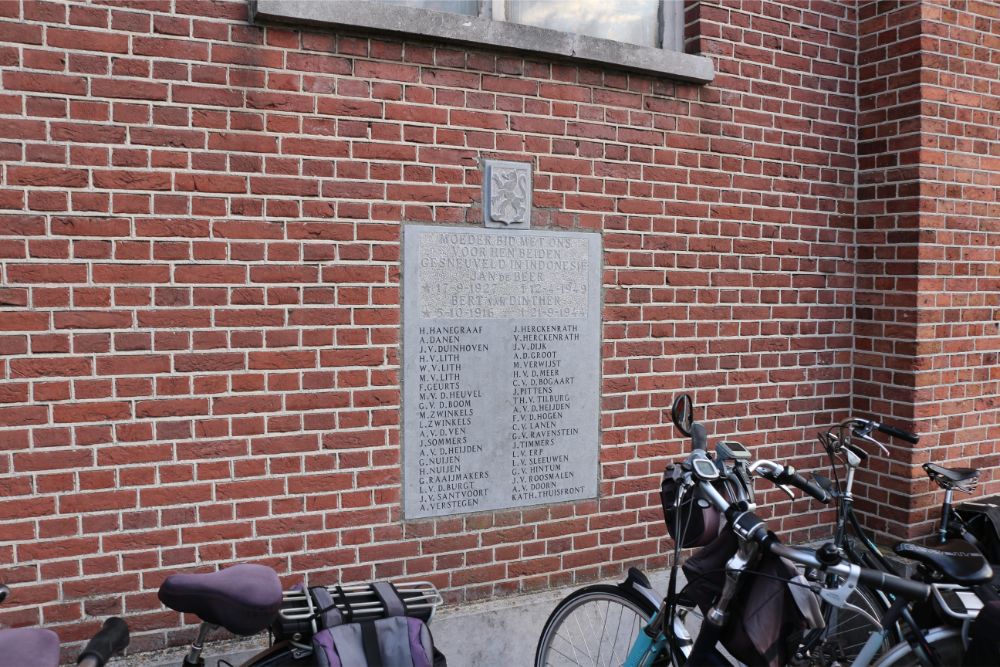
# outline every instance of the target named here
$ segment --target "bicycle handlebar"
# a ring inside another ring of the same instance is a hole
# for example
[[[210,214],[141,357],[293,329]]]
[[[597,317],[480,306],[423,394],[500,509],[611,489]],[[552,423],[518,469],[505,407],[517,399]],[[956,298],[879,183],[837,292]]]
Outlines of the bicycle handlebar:
[[[121,618],[111,617],[105,621],[100,631],[90,640],[77,660],[77,665],[93,665],[97,667],[102,667],[113,655],[122,651],[128,646],[130,640],[128,626]]]
[[[816,568],[824,568],[844,578],[848,577],[855,567],[859,572],[859,580],[869,586],[912,600],[927,600],[931,593],[931,586],[903,578],[877,570],[873,570],[844,562],[832,565],[825,565],[818,560],[814,550],[804,550],[782,544],[767,530],[764,522],[748,511],[742,513],[729,522],[730,529],[745,532],[745,539],[751,539],[765,545],[772,553],[798,563]],[[709,482],[698,481],[702,493],[718,510],[728,515],[731,506],[712,486]]]
[[[903,578],[877,570],[859,568],[859,581],[873,588],[879,589],[911,600],[920,601],[928,599],[932,591],[931,586],[915,581]],[[816,557],[813,551],[804,550],[782,544],[776,541],[772,541],[769,546],[770,550],[774,554],[804,565],[816,568],[824,567]],[[848,563],[825,566],[825,569],[845,578],[849,575],[852,567],[859,567]]]
[[[762,477],[779,486],[789,484],[798,488],[815,499],[825,504],[830,502],[830,496],[824,488],[806,479],[791,466],[785,466],[765,459],[761,459],[753,464],[750,469]]]
[[[699,423],[694,423],[692,426],[692,432],[691,436],[692,442],[692,448],[695,450],[707,450],[707,432],[703,425]]]

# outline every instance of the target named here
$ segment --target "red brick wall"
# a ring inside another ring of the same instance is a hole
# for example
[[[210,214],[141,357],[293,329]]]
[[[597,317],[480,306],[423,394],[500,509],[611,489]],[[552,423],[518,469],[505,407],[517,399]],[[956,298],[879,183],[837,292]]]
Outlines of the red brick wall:
[[[861,506],[870,510],[869,525],[897,536],[927,534],[936,524],[943,494],[927,480],[918,465],[927,461],[984,469],[980,494],[1000,493],[1000,483],[992,471],[1000,461],[1000,375],[997,370],[1000,345],[1000,221],[1000,8],[994,3],[927,3],[869,3],[859,8],[858,298],[853,406],[857,412],[878,415],[923,434],[918,447],[892,441],[893,461],[879,460],[859,479],[868,483]]]
[[[856,265],[854,382],[852,412],[913,430],[916,351],[920,191],[919,153],[921,140],[920,111],[920,3],[867,2],[858,8],[858,121],[857,260]],[[906,443],[878,436],[892,450],[892,457],[873,457],[857,476],[862,488],[857,502],[871,528],[900,535],[907,525],[914,449]]]
[[[980,494],[1000,494],[1000,446],[1000,258],[1000,5],[994,2],[932,3],[922,6],[921,135],[921,227],[916,414],[923,429],[934,434],[914,462],[934,461],[983,469]],[[922,479],[914,488],[920,495],[914,502],[911,520],[935,520],[942,494]],[[931,523],[917,525],[917,531],[926,532]]]
[[[815,430],[847,414],[853,387],[907,384],[876,373],[878,360],[895,369],[894,352],[869,362],[854,354],[857,16],[849,3],[701,2],[692,9],[691,46],[716,61],[717,79],[706,87],[486,50],[319,30],[251,26],[245,2],[184,0],[102,5],[0,1],[0,535],[0,567],[17,592],[0,621],[54,626],[67,641],[83,637],[108,613],[128,614],[136,649],[154,649],[181,638],[178,615],[161,609],[154,592],[166,573],[250,560],[272,564],[287,581],[407,576],[434,579],[456,603],[615,575],[628,565],[663,566],[667,546],[656,493],[662,466],[681,450],[666,413],[679,390],[693,390],[714,435],[738,435],[761,455],[818,464]],[[403,524],[399,510],[399,225],[410,222],[481,223],[479,159],[487,157],[534,161],[536,227],[600,230],[605,248],[601,499]],[[825,533],[808,500],[775,509],[792,539]],[[874,231],[898,212],[888,203],[857,218]],[[911,340],[888,326],[871,331],[858,327],[859,341]],[[899,288],[859,280],[856,291],[887,295]],[[863,197],[863,205],[898,198],[899,191]],[[879,301],[885,318],[910,308]],[[956,231],[969,217],[940,211]],[[876,261],[862,254],[863,275],[876,275]],[[905,402],[889,402],[893,414],[906,418]],[[855,375],[854,356],[872,376]]]

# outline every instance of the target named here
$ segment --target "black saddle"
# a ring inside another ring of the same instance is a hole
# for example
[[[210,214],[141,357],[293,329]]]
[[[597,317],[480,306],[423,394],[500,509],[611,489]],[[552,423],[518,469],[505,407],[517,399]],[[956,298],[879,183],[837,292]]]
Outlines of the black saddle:
[[[949,582],[969,585],[987,582],[993,577],[992,568],[977,548],[962,539],[953,539],[941,544],[930,546],[924,546],[908,542],[902,542],[895,545],[894,550],[897,555],[917,561],[929,567],[934,571],[943,575]]]
[[[942,489],[956,489],[970,493],[976,489],[980,470],[968,468],[949,468],[932,463],[925,463],[922,467],[932,481],[938,484]]]
[[[207,623],[223,627],[237,635],[253,635],[267,628],[278,614],[282,600],[282,589],[277,575],[272,569],[261,565],[241,564],[220,571],[203,574],[177,574],[169,576],[160,586],[158,596],[162,603],[175,611],[194,614]]]

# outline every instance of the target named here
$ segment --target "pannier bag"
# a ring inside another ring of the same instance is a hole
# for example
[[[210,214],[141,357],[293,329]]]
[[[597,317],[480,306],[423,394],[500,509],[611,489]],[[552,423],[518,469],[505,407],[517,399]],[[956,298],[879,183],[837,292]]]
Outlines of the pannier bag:
[[[953,508],[962,519],[969,531],[979,542],[977,546],[990,563],[1000,563],[1000,495],[963,502]]]
[[[320,586],[309,590],[322,607],[319,617],[323,628],[313,636],[314,659],[318,667],[446,667],[446,661],[443,655],[435,649],[430,631],[422,619],[406,616],[406,604],[389,582],[375,582],[372,586],[386,610],[386,618],[351,622],[336,608],[328,591]]]

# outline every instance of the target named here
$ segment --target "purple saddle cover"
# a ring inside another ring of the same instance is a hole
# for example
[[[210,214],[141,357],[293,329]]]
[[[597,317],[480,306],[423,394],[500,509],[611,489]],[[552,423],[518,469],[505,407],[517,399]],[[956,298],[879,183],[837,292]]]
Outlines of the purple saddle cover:
[[[0,667],[58,667],[60,659],[59,639],[55,632],[47,629],[31,628],[0,629]]]
[[[261,565],[241,564],[215,572],[203,574],[177,574],[169,576],[160,586],[158,596],[162,603],[176,611],[194,614],[206,622],[221,626],[238,635],[253,635],[267,628],[278,614],[282,600],[282,591],[279,579],[272,569]]]

